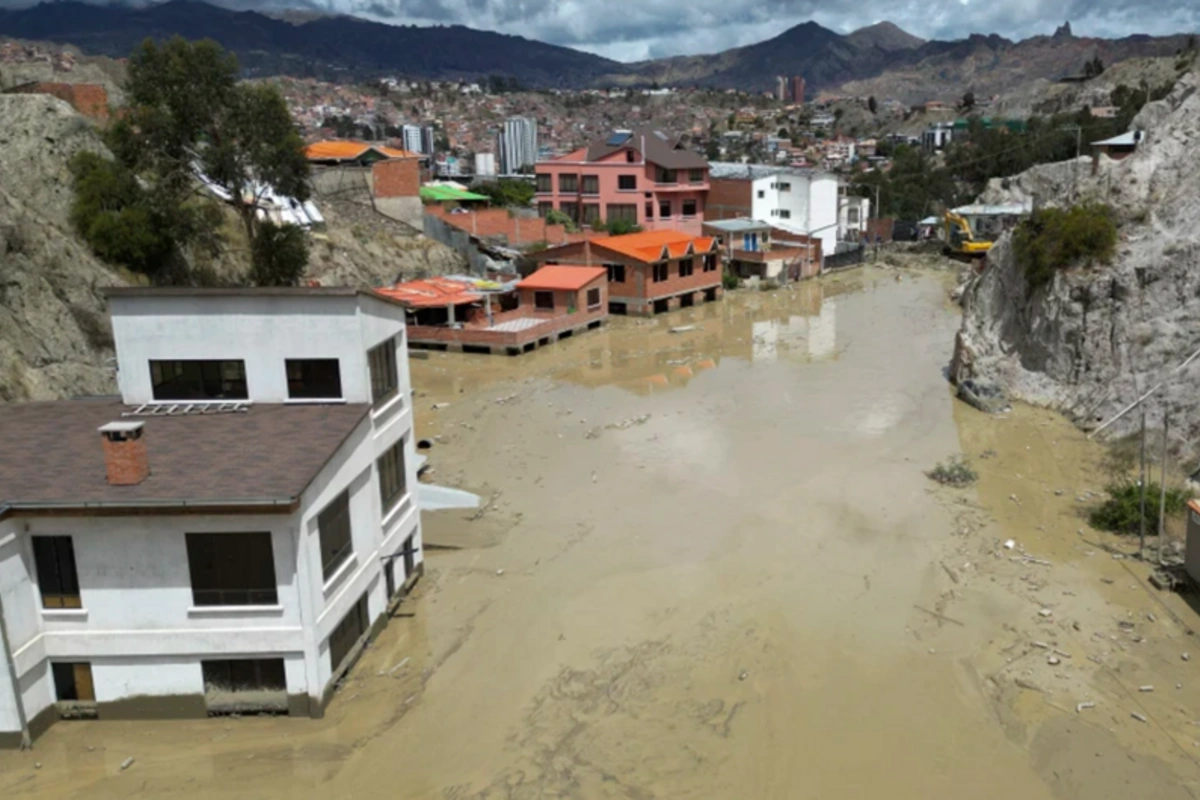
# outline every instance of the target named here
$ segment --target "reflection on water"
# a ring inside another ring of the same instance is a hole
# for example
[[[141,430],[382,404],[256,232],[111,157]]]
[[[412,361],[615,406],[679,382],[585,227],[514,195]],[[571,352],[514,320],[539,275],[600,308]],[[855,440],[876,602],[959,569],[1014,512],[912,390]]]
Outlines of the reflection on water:
[[[770,292],[739,291],[729,294],[724,300],[647,319],[612,317],[605,328],[568,339],[516,358],[451,353],[430,353],[428,360],[412,360],[413,384],[422,392],[444,396],[468,392],[487,383],[546,375],[588,387],[616,386],[642,395],[684,386],[700,373],[717,368],[725,357],[753,362],[792,359],[808,362],[833,358],[837,353],[836,296],[862,288],[862,280],[856,276],[841,276],[839,280],[803,282],[787,289]]]

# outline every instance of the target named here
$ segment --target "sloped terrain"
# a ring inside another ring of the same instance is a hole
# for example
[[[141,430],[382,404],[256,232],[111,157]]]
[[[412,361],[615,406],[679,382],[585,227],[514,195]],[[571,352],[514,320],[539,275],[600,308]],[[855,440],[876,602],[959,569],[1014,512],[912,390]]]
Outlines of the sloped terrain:
[[[1036,198],[1043,203],[1066,204],[1077,180],[1079,198],[1103,200],[1114,206],[1121,222],[1119,250],[1111,265],[1060,270],[1050,285],[1031,291],[1006,236],[989,255],[986,268],[966,286],[963,317],[952,373],[1000,381],[1019,398],[1060,409],[1087,428],[1112,417],[1161,380],[1170,379],[1146,407],[1150,426],[1160,426],[1164,413],[1169,413],[1173,445],[1181,455],[1194,459],[1200,434],[1200,360],[1172,376],[1172,371],[1200,347],[1200,165],[1192,154],[1200,138],[1200,79],[1194,71],[1182,77],[1169,97],[1146,106],[1133,124],[1147,133],[1136,154],[1118,163],[1103,158],[1097,176],[1090,175],[1090,160],[1040,166],[1012,179],[992,182],[983,198],[988,203]],[[1114,436],[1130,433],[1141,423],[1139,414],[1129,414],[1109,429]]]

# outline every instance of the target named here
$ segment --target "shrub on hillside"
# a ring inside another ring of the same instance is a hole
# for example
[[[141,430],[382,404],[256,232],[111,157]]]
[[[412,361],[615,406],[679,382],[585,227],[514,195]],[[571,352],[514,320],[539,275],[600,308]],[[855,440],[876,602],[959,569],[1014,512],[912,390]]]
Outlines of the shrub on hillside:
[[[1067,208],[1045,208],[1037,210],[1016,230],[1013,241],[1016,255],[1032,290],[1051,281],[1057,270],[1081,264],[1108,263],[1114,254],[1117,241],[1117,231],[1113,210],[1109,206],[1099,203],[1088,203]]]
[[[1109,499],[1090,512],[1089,522],[1095,528],[1121,534],[1139,534],[1141,525],[1141,489],[1133,480],[1107,486]],[[1160,483],[1146,482],[1146,530],[1156,532],[1161,488]],[[1191,495],[1185,489],[1168,487],[1166,494],[1165,510],[1167,515],[1182,514]]]
[[[270,221],[262,221],[259,226],[258,234],[252,242],[252,254],[251,277],[256,286],[296,286],[308,262],[308,244],[306,231],[293,224],[278,225]]]

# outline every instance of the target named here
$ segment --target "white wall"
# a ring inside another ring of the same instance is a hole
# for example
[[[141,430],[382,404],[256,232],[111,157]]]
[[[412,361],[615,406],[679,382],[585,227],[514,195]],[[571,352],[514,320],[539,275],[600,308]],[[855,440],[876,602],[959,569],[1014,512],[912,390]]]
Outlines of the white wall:
[[[343,399],[349,402],[371,402],[366,358],[358,328],[358,297],[351,295],[240,296],[232,293],[218,299],[207,296],[114,296],[109,299],[118,360],[118,383],[126,403],[137,404],[153,401],[149,360],[244,359],[249,399],[259,403],[287,402],[286,358],[338,358],[340,366]]]
[[[823,252],[828,255],[835,251],[838,234],[838,183],[835,176],[827,174],[806,175],[783,173],[753,180],[751,188],[752,217],[789,231],[811,235],[821,240]],[[788,189],[771,188],[782,183],[790,185]],[[788,217],[781,216],[779,211],[787,211]]]

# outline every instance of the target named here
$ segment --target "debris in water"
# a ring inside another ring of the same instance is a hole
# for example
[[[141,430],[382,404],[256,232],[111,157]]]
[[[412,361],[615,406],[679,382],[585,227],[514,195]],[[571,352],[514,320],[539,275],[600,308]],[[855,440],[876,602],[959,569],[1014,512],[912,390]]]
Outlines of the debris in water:
[[[400,662],[395,666],[388,671],[389,675],[394,673],[405,666],[407,664],[411,657],[406,657]]]
[[[1146,616],[1147,620],[1151,622],[1156,622],[1156,618],[1154,614],[1152,613],[1147,613]]]
[[[1151,685],[1143,685],[1139,687],[1139,692],[1153,692],[1155,688]]]
[[[1011,539],[1004,542],[1004,548],[1011,550],[1015,548],[1016,544],[1015,540]]]
[[[502,405],[512,401],[518,397],[516,393],[505,396],[496,398],[494,401],[497,404]]]
[[[449,407],[450,403],[446,402],[439,402],[441,403],[436,403],[432,405],[433,410],[439,410],[444,408]]]
[[[1094,708],[1096,703],[1089,701],[1077,703],[1076,710],[1079,714],[1082,710]]]
[[[1049,609],[1045,608],[1041,608],[1038,613],[1042,618],[1047,618],[1051,617],[1053,612]]]
[[[745,681],[748,677],[748,672],[744,670],[740,672],[738,677],[739,681]]]
[[[1045,692],[1042,688],[1035,683],[1024,678],[1017,677],[1013,682],[1019,687],[1027,690],[1039,692]]]
[[[697,330],[697,325],[685,325],[670,328],[669,332],[673,334],[684,333],[693,331]]]
[[[1053,666],[1058,665],[1062,662],[1058,657],[1052,654],[1047,659],[1047,663]]]
[[[496,574],[497,576],[501,576],[503,575],[505,571],[501,568],[496,570]]]
[[[128,769],[135,761],[135,757],[127,757],[120,765],[120,770],[123,771]]]
[[[1135,719],[1141,722],[1146,723],[1147,721],[1147,717],[1140,713],[1136,712],[1131,712],[1131,716]]]
[[[1189,661],[1190,659],[1190,654],[1187,652],[1185,652],[1181,654],[1181,659],[1184,661]]]

